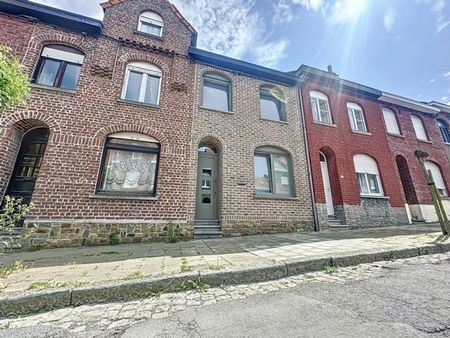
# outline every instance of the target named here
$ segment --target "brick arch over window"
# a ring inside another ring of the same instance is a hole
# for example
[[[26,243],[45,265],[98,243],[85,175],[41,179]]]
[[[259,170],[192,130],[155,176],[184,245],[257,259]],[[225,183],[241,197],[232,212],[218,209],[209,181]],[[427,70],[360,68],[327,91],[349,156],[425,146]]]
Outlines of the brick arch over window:
[[[204,69],[201,73],[200,71],[200,75],[203,79],[203,77],[209,75],[213,75],[221,77],[228,81],[232,84],[233,82],[233,80],[231,76],[226,72],[219,69],[207,68],[209,69]]]
[[[166,64],[162,62],[156,57],[145,53],[134,52],[132,53],[126,53],[119,57],[118,62],[118,67],[121,71],[125,71],[127,65],[132,62],[146,62],[154,65],[161,69],[163,77],[169,77],[170,71]]]
[[[222,154],[223,152],[223,140],[220,139],[214,136],[213,136],[207,135],[209,136],[202,136],[197,143],[197,148],[201,146],[201,145],[208,146],[212,146],[217,150],[219,154]]]
[[[39,112],[19,112],[6,116],[0,120],[0,128],[5,127],[7,128],[11,127],[16,128],[20,130],[25,131],[35,127],[47,127],[51,133],[60,133],[60,127],[53,117],[47,115]]]
[[[253,146],[252,151],[252,156],[258,148],[265,147],[269,147],[276,148],[284,152],[290,156],[293,161],[294,159],[293,153],[294,155],[294,153],[292,149],[288,146],[275,142],[261,142]]]

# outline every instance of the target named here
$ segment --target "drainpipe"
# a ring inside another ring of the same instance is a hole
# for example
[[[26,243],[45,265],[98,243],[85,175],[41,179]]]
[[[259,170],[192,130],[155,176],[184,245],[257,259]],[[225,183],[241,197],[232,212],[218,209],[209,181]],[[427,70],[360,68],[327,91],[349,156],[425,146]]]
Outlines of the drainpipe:
[[[306,130],[306,124],[304,107],[303,96],[300,81],[298,83],[298,87],[300,102],[300,107],[301,113],[300,111],[303,127],[303,135],[305,146],[307,161],[310,189],[311,198],[313,214],[315,231],[319,232],[321,231],[317,211],[315,204],[314,189],[312,177],[312,169],[311,165],[309,148],[308,143],[308,138]]]

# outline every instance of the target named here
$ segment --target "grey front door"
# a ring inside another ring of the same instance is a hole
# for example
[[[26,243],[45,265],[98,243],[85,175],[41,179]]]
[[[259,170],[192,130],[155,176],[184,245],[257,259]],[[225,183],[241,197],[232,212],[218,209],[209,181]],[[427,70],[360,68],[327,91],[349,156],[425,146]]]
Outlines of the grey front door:
[[[200,152],[198,162],[197,191],[196,214],[196,219],[203,220],[217,220],[217,200],[216,195],[217,189],[216,185],[217,179],[217,155],[213,154],[208,154]]]

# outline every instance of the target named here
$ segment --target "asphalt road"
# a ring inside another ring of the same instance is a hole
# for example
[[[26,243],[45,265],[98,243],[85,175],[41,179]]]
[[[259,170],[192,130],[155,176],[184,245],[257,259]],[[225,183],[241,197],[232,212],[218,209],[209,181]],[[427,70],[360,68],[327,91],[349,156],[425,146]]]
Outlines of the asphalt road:
[[[255,296],[246,299],[224,302],[197,308],[188,308],[168,318],[148,320],[131,326],[124,333],[122,337],[298,337],[450,337],[450,260],[435,264],[398,266],[386,268],[386,274],[361,281],[354,281],[342,284],[317,282]]]

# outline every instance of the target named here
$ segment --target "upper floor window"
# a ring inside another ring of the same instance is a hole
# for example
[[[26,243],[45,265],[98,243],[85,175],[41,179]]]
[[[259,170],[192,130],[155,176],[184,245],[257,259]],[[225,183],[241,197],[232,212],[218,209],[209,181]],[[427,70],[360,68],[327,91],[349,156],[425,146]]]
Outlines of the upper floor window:
[[[413,115],[412,114],[411,119],[416,136],[418,140],[428,141],[428,139],[426,131],[421,118],[415,115]]]
[[[347,108],[350,121],[351,127],[353,131],[363,132],[367,132],[367,129],[363,112],[362,108],[358,105],[353,103],[347,103]]]
[[[55,87],[70,90],[75,90],[76,88],[82,65],[84,61],[84,54],[79,50],[63,45],[48,45],[43,48],[32,82],[37,84]]]
[[[271,147],[262,147],[257,149],[256,150],[254,155],[255,169],[255,186],[257,195],[262,195],[293,196],[293,182],[291,170],[291,160],[289,154],[279,149]]]
[[[448,197],[448,192],[439,166],[433,162],[429,161],[425,161],[425,167],[427,171],[431,171],[432,176],[436,187],[441,196],[446,197]]]
[[[261,118],[266,119],[277,121],[286,121],[285,106],[285,101],[283,93],[278,89],[274,87],[270,87],[261,87],[260,92],[260,110]]]
[[[163,25],[163,20],[161,16],[153,12],[149,11],[142,13],[139,18],[138,31],[151,35],[158,37],[162,37]]]
[[[107,139],[105,147],[98,189],[99,192],[105,193],[128,194],[144,196],[155,196],[158,164],[159,160],[160,146],[158,141],[146,135],[135,133],[123,132],[110,135]]]
[[[354,155],[354,162],[355,170],[357,177],[359,185],[361,195],[365,195],[382,196],[383,192],[381,185],[380,177],[377,164],[375,160],[369,156],[361,154]]]
[[[450,145],[450,134],[449,127],[447,122],[441,119],[439,119],[435,121],[440,131],[442,136],[445,143],[449,143]]]
[[[221,76],[214,74],[207,74],[203,76],[202,107],[218,110],[225,111],[231,111],[231,82],[227,79]]]
[[[320,92],[315,91],[311,91],[310,94],[311,102],[313,117],[314,121],[330,124],[332,123],[331,115],[330,110],[329,104],[327,96]]]
[[[122,98],[126,100],[150,104],[159,105],[160,98],[162,71],[154,65],[140,62],[136,62],[134,63],[130,63],[127,67],[122,95]]]
[[[397,135],[401,135],[399,127],[395,113],[391,110],[386,108],[383,108],[383,114],[386,127],[388,133]]]

